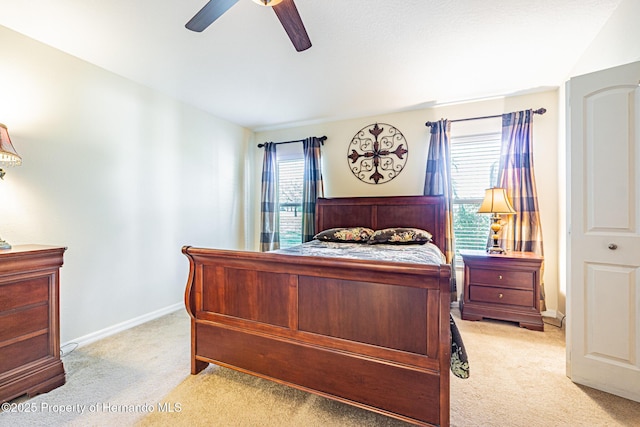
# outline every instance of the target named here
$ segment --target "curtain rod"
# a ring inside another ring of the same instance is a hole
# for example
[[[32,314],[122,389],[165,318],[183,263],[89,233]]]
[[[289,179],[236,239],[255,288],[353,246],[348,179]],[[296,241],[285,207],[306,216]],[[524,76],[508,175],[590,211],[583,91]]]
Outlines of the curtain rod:
[[[301,139],[299,140],[285,141],[279,142],[275,142],[275,144],[282,144],[295,143],[302,142],[306,139]],[[324,144],[324,142],[327,138],[326,136],[322,136],[317,138],[320,140],[321,144]],[[263,144],[257,144],[258,148],[261,148],[265,146],[265,143],[261,143]]]
[[[480,117],[476,117],[466,118],[462,119],[450,120],[450,122],[456,122],[467,121],[485,119],[502,117],[502,113],[497,115],[485,116]],[[544,108],[540,108],[537,110],[533,110],[533,113],[542,115],[548,111]],[[429,121],[425,123],[425,126],[430,127],[434,122]]]

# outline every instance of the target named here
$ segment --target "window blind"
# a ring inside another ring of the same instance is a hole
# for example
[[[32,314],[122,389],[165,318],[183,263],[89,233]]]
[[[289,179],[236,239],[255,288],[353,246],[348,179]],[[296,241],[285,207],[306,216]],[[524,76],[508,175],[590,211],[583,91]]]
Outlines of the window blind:
[[[278,169],[279,215],[279,220],[280,248],[288,247],[302,243],[302,198],[304,166],[304,159],[296,159],[294,160],[282,160],[278,162]]]
[[[482,250],[486,248],[490,223],[489,215],[476,213],[484,197],[485,190],[495,185],[497,177],[501,144],[501,133],[496,133],[485,134],[451,138],[451,166],[453,201],[454,232],[456,241],[456,256],[459,257],[459,250],[474,249]]]

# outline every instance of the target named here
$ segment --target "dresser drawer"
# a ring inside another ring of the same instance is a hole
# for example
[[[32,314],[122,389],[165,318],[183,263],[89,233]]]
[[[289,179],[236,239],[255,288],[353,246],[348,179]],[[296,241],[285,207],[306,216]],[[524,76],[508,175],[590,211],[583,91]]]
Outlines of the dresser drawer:
[[[49,277],[38,277],[38,278],[23,280],[4,285],[0,285],[0,311],[5,311],[20,307],[38,303],[49,301]]]
[[[22,336],[40,331],[49,329],[49,306],[45,303],[26,309],[20,309],[0,315],[0,348],[5,341],[13,340]]]
[[[519,288],[529,290],[533,290],[534,286],[534,272],[530,271],[521,271],[497,270],[477,268],[469,269],[469,283],[482,285],[503,286],[513,288]]]
[[[0,372],[4,373],[27,364],[51,355],[50,350],[50,343],[49,334],[45,333],[25,340],[19,341],[9,345],[0,348]]]
[[[59,287],[59,270],[62,265],[65,248],[61,247],[34,245],[18,245],[8,249],[0,250],[0,404],[26,394],[31,397],[37,394],[47,392],[65,383],[64,369],[60,356],[59,313],[58,297]]]
[[[533,291],[529,291],[516,289],[506,289],[494,287],[471,285],[469,291],[469,299],[473,302],[479,302],[501,304],[524,306],[531,307],[534,303]]]

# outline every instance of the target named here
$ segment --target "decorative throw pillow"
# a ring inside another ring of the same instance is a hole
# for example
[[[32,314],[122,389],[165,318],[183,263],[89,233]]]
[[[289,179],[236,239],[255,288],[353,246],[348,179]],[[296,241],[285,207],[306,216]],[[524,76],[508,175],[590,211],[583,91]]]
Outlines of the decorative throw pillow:
[[[313,238],[321,241],[367,243],[374,232],[372,229],[364,227],[351,227],[349,228],[334,228],[325,230],[315,235]]]
[[[427,231],[421,229],[396,227],[397,228],[389,228],[380,230],[376,230],[367,243],[372,244],[382,243],[391,244],[424,244],[432,240],[432,235]]]

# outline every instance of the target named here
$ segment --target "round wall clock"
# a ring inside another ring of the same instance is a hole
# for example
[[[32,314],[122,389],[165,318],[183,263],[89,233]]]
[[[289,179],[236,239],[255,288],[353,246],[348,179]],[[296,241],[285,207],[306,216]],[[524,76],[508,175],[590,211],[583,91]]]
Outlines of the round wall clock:
[[[398,129],[391,125],[383,123],[376,123],[366,126],[355,134],[348,147],[348,160],[351,171],[359,180],[371,184],[386,183],[395,178],[403,169],[407,160],[408,152],[408,145],[406,139]]]

